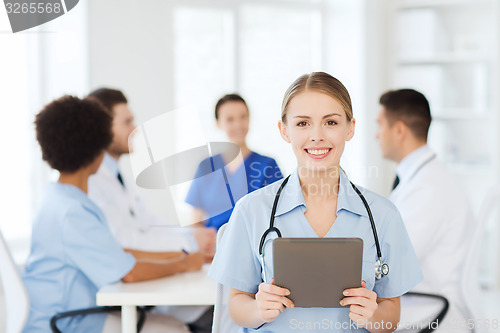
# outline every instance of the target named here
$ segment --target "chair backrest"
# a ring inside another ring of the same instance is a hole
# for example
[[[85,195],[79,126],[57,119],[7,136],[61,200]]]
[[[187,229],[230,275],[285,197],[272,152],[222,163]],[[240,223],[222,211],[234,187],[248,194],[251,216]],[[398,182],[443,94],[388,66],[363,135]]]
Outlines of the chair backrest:
[[[216,240],[216,242],[217,246],[220,242],[227,226],[227,222],[226,224],[223,224],[219,229],[217,233]]]
[[[29,297],[21,278],[17,267],[14,262],[4,239],[0,231],[0,278],[2,282],[3,291],[5,296],[6,312],[6,333],[20,333],[23,329],[29,313]]]
[[[212,331],[214,333],[218,333],[222,332],[221,329],[221,321],[223,302],[223,285],[217,281],[216,286],[216,298],[215,302],[213,322]],[[225,230],[227,224],[223,224],[219,229],[217,233],[216,246],[218,246]]]
[[[478,215],[474,225],[474,229],[466,258],[464,258],[464,269],[462,273],[461,286],[462,296],[466,305],[466,309],[468,318],[483,318],[482,307],[484,302],[481,298],[482,293],[480,289],[478,278],[481,245],[489,219],[491,219],[500,201],[500,191],[497,185],[488,191],[485,199],[482,204]]]
[[[213,324],[212,329],[212,333],[237,333],[240,327],[234,324],[230,318],[227,305],[227,299],[229,295],[229,288],[228,288],[217,282],[216,287],[216,297],[214,311]],[[227,224],[220,227],[217,236],[217,246],[221,240]]]

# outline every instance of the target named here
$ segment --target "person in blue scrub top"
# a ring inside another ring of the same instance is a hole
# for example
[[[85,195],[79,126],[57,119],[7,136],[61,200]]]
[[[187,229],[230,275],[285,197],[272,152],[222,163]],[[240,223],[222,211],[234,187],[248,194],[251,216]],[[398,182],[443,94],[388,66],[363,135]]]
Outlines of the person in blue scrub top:
[[[228,304],[231,319],[242,328],[239,332],[273,332],[350,331],[390,332],[395,330],[400,318],[400,296],[414,287],[422,278],[418,262],[399,213],[393,204],[383,197],[365,189],[361,189],[372,211],[381,247],[382,259],[390,268],[389,274],[377,280],[375,276],[375,262],[377,258],[374,238],[365,206],[350,184],[346,174],[339,165],[345,145],[354,136],[355,122],[348,92],[341,82],[326,73],[317,72],[300,76],[286,91],[282,105],[282,115],[278,125],[282,138],[290,144],[297,160],[297,167],[282,191],[275,215],[275,227],[279,228],[284,237],[357,237],[363,240],[362,282],[360,288],[345,289],[340,308],[296,308],[288,297],[290,291],[273,284],[272,240],[264,248],[264,268],[260,262],[259,247],[261,237],[268,227],[273,203],[281,181],[250,193],[237,203],[217,250],[209,275],[230,289]],[[278,237],[275,232],[268,234],[268,240]],[[264,270],[269,280],[264,281]]]
[[[240,148],[243,158],[243,165],[228,165],[229,161],[225,161],[223,156],[219,154],[205,160],[199,165],[195,178],[203,174],[207,174],[214,170],[220,169],[226,166],[227,182],[230,188],[231,209],[224,210],[225,203],[219,198],[228,192],[226,185],[212,179],[193,182],[185,201],[194,207],[193,219],[195,223],[203,221],[206,227],[218,229],[229,220],[235,204],[240,198],[247,194],[283,178],[280,170],[275,160],[269,157],[261,155],[249,149],[246,143],[246,138],[249,128],[249,111],[245,101],[239,94],[228,94],[219,99],[215,107],[215,116],[219,129],[223,130],[230,141]],[[246,179],[246,183],[239,180]]]
[[[70,96],[65,96],[47,105],[35,118],[36,136],[41,148],[43,159],[60,174],[58,181],[48,185],[39,211],[33,224],[31,251],[25,266],[23,280],[30,298],[30,313],[23,332],[50,332],[50,319],[57,313],[96,306],[96,293],[101,286],[119,281],[132,282],[152,279],[182,271],[200,270],[204,259],[200,253],[188,255],[183,253],[169,252],[152,253],[130,250],[124,251],[115,240],[109,230],[103,213],[87,196],[88,177],[97,171],[112,137],[111,127],[112,118],[99,102],[90,98],[81,99]],[[56,324],[62,332],[102,332],[106,320],[105,313],[65,318]],[[165,317],[164,331],[188,332],[185,325],[172,317]]]

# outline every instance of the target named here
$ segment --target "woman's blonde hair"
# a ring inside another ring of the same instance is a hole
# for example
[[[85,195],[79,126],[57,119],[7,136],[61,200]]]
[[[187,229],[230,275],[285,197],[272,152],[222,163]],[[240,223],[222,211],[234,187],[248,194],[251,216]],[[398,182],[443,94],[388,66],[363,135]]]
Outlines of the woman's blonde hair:
[[[281,110],[281,119],[286,125],[286,117],[288,105],[294,97],[303,92],[308,91],[314,91],[323,93],[333,98],[339,102],[343,108],[349,122],[353,117],[353,113],[351,101],[349,94],[346,88],[339,80],[327,73],[323,72],[313,72],[310,74],[305,74],[296,79],[287,90],[284,96]]]

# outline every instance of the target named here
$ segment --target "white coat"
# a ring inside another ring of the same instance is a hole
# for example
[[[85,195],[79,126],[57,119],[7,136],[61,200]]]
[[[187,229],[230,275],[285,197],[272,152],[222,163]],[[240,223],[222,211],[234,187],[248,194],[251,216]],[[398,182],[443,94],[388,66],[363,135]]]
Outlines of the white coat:
[[[424,276],[424,280],[412,290],[417,291],[444,295],[452,303],[448,318],[457,317],[463,308],[463,302],[460,291],[460,280],[462,276],[464,259],[467,253],[472,228],[474,224],[472,212],[465,195],[443,163],[439,161],[435,153],[426,145],[406,156],[397,167],[397,173],[400,180],[399,184],[390,195],[390,199],[399,209],[414,248]]]
[[[88,192],[89,196],[101,209],[105,215],[112,234],[122,247],[146,251],[180,251],[184,249],[191,251],[197,251],[197,245],[190,228],[185,228],[168,226],[167,222],[149,211],[139,196],[135,193],[133,184],[124,179],[124,187],[117,178],[118,164],[109,154],[105,154],[104,160],[96,174],[92,175],[89,179]]]

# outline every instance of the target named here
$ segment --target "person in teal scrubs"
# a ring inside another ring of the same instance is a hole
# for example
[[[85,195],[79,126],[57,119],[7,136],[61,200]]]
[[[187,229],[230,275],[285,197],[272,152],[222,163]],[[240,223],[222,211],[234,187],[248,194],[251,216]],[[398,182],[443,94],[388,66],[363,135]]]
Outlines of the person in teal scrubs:
[[[87,98],[82,100],[76,97],[65,96],[47,105],[35,118],[36,136],[41,148],[43,158],[54,169],[58,170],[60,174],[58,181],[48,185],[39,211],[33,224],[31,250],[22,277],[30,299],[30,312],[23,332],[50,332],[50,319],[57,313],[87,308],[96,306],[96,292],[104,285],[120,281],[131,282],[151,279],[183,271],[200,269],[204,259],[200,253],[188,255],[181,252],[164,252],[152,253],[122,249],[110,233],[103,213],[87,196],[88,177],[97,171],[112,137],[111,127],[112,117],[95,99]],[[104,313],[62,319],[56,324],[62,332],[102,332],[106,317]],[[171,317],[166,316],[164,330],[176,332],[189,332],[184,324]]]
[[[246,102],[239,94],[228,94],[219,99],[215,108],[215,117],[219,128],[225,132],[230,142],[234,143],[239,147],[243,157],[243,163],[231,172],[227,166],[229,161],[225,161],[220,153],[201,162],[196,173],[195,178],[189,190],[185,201],[195,208],[194,222],[204,221],[205,227],[218,229],[229,220],[235,204],[240,198],[249,193],[283,178],[275,159],[261,155],[249,149],[246,143],[246,137],[249,127],[249,112]],[[200,176],[210,174],[216,170],[225,170],[225,182],[223,183],[213,178],[200,178]],[[220,198],[229,195],[230,199],[229,204]]]
[[[347,289],[341,302],[342,308],[297,308],[287,296],[291,291],[274,285],[273,274],[272,241],[266,242],[264,249],[264,265],[259,256],[259,244],[262,236],[269,226],[272,206],[281,181],[250,193],[237,203],[217,250],[209,275],[224,285],[231,288],[228,304],[232,320],[241,327],[241,332],[309,332],[313,331],[364,332],[391,332],[395,330],[400,317],[400,296],[408,291],[421,281],[422,276],[417,259],[399,213],[393,204],[383,197],[360,187],[372,211],[380,243],[383,262],[390,266],[389,274],[378,280],[375,276],[375,263],[378,258],[371,226],[366,208],[350,184],[347,176],[340,166],[340,161],[346,142],[354,137],[355,123],[349,94],[342,83],[327,73],[316,72],[300,76],[287,90],[282,105],[282,114],[279,126],[282,138],[290,144],[297,160],[297,166],[283,190],[275,214],[275,225],[284,237],[357,237],[363,240],[362,282],[360,288]],[[273,239],[278,236],[273,231],[266,239]]]

